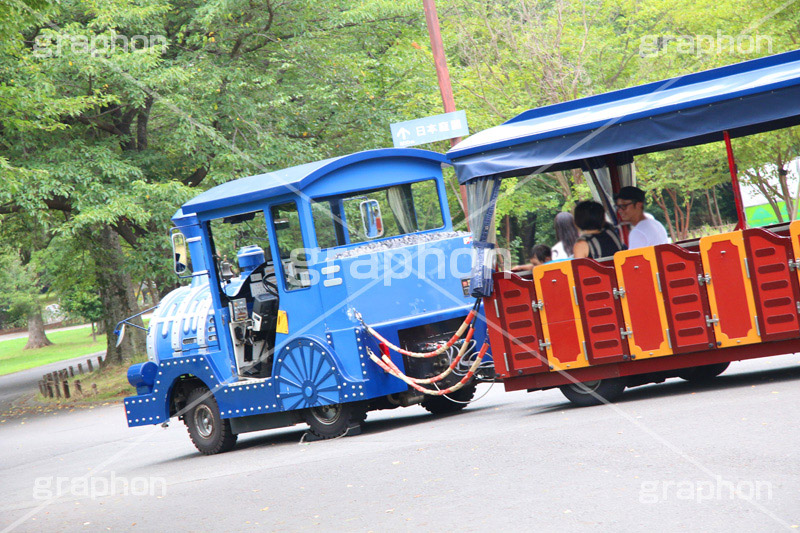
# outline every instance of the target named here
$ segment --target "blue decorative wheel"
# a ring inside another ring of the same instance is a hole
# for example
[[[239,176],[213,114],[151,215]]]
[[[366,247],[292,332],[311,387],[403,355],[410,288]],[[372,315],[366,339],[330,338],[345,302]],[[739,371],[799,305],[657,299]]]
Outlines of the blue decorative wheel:
[[[308,339],[296,339],[280,350],[276,357],[275,372],[279,394],[278,399],[283,410],[292,410],[337,404],[341,402],[343,381],[330,352],[321,343]]]

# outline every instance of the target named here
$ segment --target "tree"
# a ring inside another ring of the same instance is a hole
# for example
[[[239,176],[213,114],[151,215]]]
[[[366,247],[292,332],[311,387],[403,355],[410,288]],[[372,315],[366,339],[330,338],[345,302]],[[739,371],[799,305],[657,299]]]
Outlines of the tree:
[[[779,222],[784,222],[784,216],[780,206],[785,206],[789,221],[796,219],[799,198],[797,186],[792,187],[788,180],[791,163],[800,156],[800,126],[736,140],[735,148],[738,169],[743,183],[755,186],[766,198],[773,210]]]
[[[413,2],[375,2],[355,7],[344,1],[330,2],[323,14],[312,4],[279,4],[271,1],[183,2],[176,4],[147,0],[136,4],[111,0],[88,4],[72,0],[48,6],[41,4],[8,23],[10,39],[0,49],[0,69],[8,82],[0,87],[2,142],[0,154],[4,180],[0,186],[0,213],[29,213],[42,219],[59,219],[58,233],[86,244],[94,267],[94,282],[102,300],[110,359],[124,359],[143,345],[134,335],[118,350],[111,334],[116,322],[138,311],[131,280],[155,282],[163,291],[175,286],[167,271],[166,231],[175,208],[202,189],[230,179],[387,143],[386,124],[403,102],[391,101],[386,58],[393,55],[396,41],[422,13]]]
[[[5,289],[0,294],[0,304],[13,315],[24,317],[28,332],[28,337],[24,349],[37,349],[52,344],[45,333],[43,315],[44,303],[47,297],[47,288],[42,286],[40,276],[40,264],[30,251],[25,249],[10,250],[0,255],[0,281]]]

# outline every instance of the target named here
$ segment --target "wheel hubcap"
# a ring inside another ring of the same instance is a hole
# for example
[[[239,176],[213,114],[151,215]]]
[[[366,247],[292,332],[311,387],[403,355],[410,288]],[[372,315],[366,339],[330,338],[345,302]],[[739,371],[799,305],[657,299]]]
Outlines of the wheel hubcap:
[[[205,405],[200,405],[195,409],[194,416],[194,423],[200,436],[204,438],[210,437],[214,433],[213,415],[209,407]]]
[[[323,424],[330,425],[335,423],[341,415],[342,410],[340,405],[336,404],[334,405],[329,405],[311,408],[311,412],[316,419]]]

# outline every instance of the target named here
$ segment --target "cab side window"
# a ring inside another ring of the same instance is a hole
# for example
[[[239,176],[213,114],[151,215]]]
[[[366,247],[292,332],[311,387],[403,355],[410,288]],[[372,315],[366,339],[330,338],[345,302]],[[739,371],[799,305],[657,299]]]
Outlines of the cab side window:
[[[271,208],[271,214],[276,236],[278,253],[280,257],[281,267],[286,290],[290,291],[310,286],[310,279],[308,273],[306,256],[298,210],[296,203],[291,202],[283,204],[276,205]]]

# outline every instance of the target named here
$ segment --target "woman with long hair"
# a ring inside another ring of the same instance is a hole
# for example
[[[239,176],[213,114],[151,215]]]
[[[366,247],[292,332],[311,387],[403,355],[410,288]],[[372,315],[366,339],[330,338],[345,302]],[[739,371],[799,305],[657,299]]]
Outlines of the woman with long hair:
[[[613,256],[615,252],[626,249],[626,247],[613,227],[605,220],[605,210],[600,203],[593,201],[582,201],[577,204],[574,211],[574,218],[575,224],[580,231],[580,235],[573,248],[573,257],[578,258],[588,257],[596,259]]]
[[[554,221],[555,232],[558,242],[552,248],[552,260],[558,260],[565,259],[571,256],[574,245],[578,238],[578,233],[574,223],[574,219],[572,214],[568,212],[561,212],[556,215]]]

